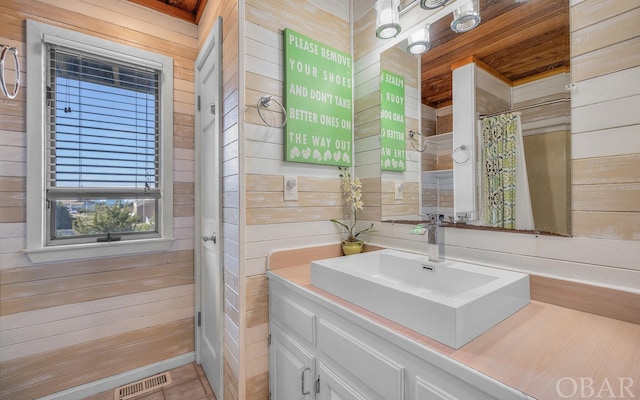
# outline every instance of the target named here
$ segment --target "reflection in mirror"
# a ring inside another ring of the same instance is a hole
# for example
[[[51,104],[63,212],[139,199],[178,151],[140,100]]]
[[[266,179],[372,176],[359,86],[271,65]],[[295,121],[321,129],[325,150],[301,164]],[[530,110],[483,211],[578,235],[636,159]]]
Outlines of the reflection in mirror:
[[[515,125],[516,147],[516,159],[526,161],[518,164],[515,173],[515,184],[521,183],[515,191],[515,226],[510,228],[569,234],[569,168],[570,110],[568,101],[569,97],[565,89],[569,81],[569,73],[560,73],[549,77],[545,77],[515,86],[508,87],[511,101],[509,109],[515,111],[512,117]],[[492,222],[490,212],[494,207],[482,203],[482,199],[488,200],[492,191],[487,185],[491,174],[487,170],[491,159],[486,155],[498,140],[494,139],[483,145],[491,135],[487,134],[507,115],[500,110],[496,112],[484,111],[482,96],[476,96],[476,111],[482,114],[480,128],[477,132],[478,154],[480,178],[478,195],[480,199],[480,221],[485,225],[491,226],[502,225]]]
[[[405,172],[381,171],[381,207],[382,219],[402,219],[419,214],[419,186],[416,180],[420,173],[420,166],[419,157],[415,155],[415,151],[410,151],[411,147],[407,147],[406,157],[406,168]],[[380,64],[380,69],[400,76],[404,78],[405,110],[404,118],[406,131],[419,131],[420,106],[419,73],[420,66],[419,59],[406,51],[406,43],[403,42],[383,52]],[[413,142],[416,147],[420,145],[419,137]],[[405,141],[407,146],[409,146],[409,142]]]
[[[484,179],[480,141],[480,116],[512,111],[520,113],[522,137],[535,231],[548,232],[566,235],[570,234],[570,175],[569,170],[570,106],[567,86],[570,82],[569,63],[569,1],[541,0],[525,2],[480,0],[481,24],[472,31],[456,34],[450,30],[451,14],[431,23],[431,49],[421,56],[421,112],[420,131],[428,149],[417,156],[421,159],[420,195],[421,201],[420,214],[437,214],[446,221],[452,220],[467,225],[486,225],[481,219],[480,196],[483,192],[482,183]],[[463,92],[466,97],[473,96],[469,109],[460,108],[453,100],[454,75],[451,71],[469,64],[474,64],[472,83],[456,83],[467,86]],[[464,190],[456,185],[454,194],[453,177],[457,165],[453,158],[463,160],[467,157],[473,163],[476,174]],[[455,129],[464,118],[470,118],[475,128],[468,143],[459,141],[464,134]],[[455,206],[465,196],[473,196],[474,210]],[[382,54],[381,63],[386,63],[387,51]],[[425,12],[416,7],[411,13]]]
[[[568,161],[566,156],[568,148],[570,113],[567,93],[565,88],[569,81],[568,73],[564,72],[542,77],[516,85],[477,59],[471,59],[467,64],[453,69],[453,85],[454,141],[453,146],[455,186],[454,209],[454,218],[464,218],[466,223],[500,228],[541,231],[568,234]],[[467,146],[475,151],[469,157],[475,163],[474,167],[457,159],[461,155],[460,146]],[[457,185],[467,176],[477,176],[476,182],[465,185]],[[467,122],[468,129],[460,129],[460,121]],[[481,116],[479,124],[476,118],[477,114]],[[475,134],[467,132],[475,130]]]

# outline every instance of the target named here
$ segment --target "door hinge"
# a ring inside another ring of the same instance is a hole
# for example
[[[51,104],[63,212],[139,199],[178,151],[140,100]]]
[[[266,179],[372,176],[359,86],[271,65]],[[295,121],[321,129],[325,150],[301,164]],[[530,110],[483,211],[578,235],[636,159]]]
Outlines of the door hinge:
[[[197,317],[197,326],[200,327],[201,325],[201,312],[198,312]]]
[[[269,334],[268,337],[268,344],[270,347],[271,343],[271,334]]]
[[[197,101],[197,110],[200,111],[201,109],[201,98],[198,94]]]
[[[321,393],[320,392],[320,378],[318,377],[316,381],[315,387],[316,393],[317,394]]]

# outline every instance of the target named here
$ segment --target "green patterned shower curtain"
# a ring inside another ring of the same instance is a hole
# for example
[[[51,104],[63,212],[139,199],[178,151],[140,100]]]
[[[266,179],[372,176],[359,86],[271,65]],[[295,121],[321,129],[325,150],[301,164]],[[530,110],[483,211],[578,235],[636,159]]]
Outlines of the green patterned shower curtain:
[[[517,154],[517,138],[519,115],[514,113],[508,113],[482,119],[481,125],[483,184],[482,183],[483,208],[482,213],[485,225],[509,229],[515,229]]]

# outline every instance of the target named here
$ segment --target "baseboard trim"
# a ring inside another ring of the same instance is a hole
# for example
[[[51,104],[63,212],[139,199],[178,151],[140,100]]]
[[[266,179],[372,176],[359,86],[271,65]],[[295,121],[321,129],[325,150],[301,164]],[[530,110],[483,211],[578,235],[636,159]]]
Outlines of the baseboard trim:
[[[151,376],[195,361],[195,352],[191,352],[179,356],[152,364],[133,370],[82,385],[59,392],[37,399],[38,400],[80,400],[93,395]]]

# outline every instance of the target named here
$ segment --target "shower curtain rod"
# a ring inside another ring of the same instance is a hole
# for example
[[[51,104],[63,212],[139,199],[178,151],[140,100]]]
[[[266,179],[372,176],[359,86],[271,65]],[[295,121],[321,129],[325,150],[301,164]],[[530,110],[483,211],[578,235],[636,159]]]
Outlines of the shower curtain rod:
[[[514,112],[523,110],[536,107],[552,104],[569,101],[571,100],[568,98],[563,98],[561,99],[551,100],[535,104],[520,107],[495,113],[485,115],[483,114],[479,115],[478,119],[483,119],[489,117],[498,115],[509,112]]]

